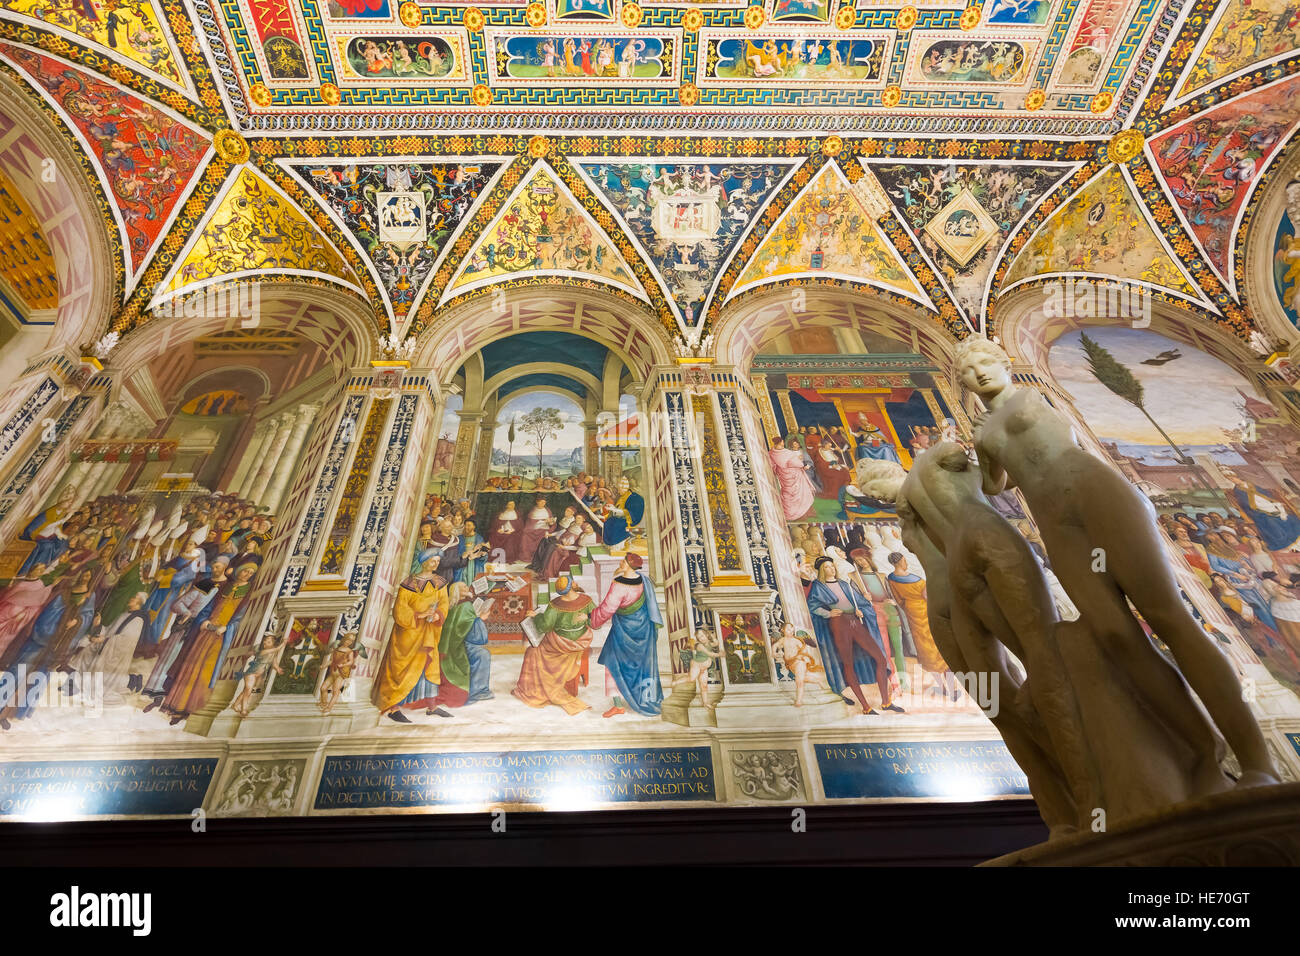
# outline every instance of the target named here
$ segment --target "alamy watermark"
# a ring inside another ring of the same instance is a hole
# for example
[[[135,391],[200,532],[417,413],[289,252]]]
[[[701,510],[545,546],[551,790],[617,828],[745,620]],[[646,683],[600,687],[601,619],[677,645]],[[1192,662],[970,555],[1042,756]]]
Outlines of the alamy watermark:
[[[158,288],[150,311],[157,318],[220,318],[237,319],[241,328],[255,328],[261,322],[261,287],[258,281],[234,280],[207,286],[188,294],[176,293],[164,287]]]
[[[0,671],[0,709],[12,706],[21,712],[32,708],[77,710],[87,717],[99,717],[103,714],[104,694],[104,673],[99,671],[62,671],[28,670],[26,664],[20,664],[13,670]]]
[[[1045,300],[1042,313],[1048,318],[1107,318],[1127,320],[1133,328],[1145,328],[1150,326],[1152,319],[1152,293],[1145,287],[1096,279],[1069,277],[1043,285]]]

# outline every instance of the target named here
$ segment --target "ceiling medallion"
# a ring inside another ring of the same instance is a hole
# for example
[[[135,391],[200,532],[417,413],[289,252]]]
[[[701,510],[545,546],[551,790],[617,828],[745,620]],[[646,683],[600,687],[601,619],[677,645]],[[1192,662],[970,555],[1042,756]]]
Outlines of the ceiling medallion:
[[[977,5],[966,8],[962,13],[959,22],[960,28],[964,31],[969,31],[975,29],[979,24],[981,17],[981,8]]]
[[[681,85],[678,90],[678,100],[681,105],[689,107],[696,105],[698,103],[700,95],[698,87],[692,83],[688,82]]]
[[[924,227],[927,234],[949,255],[961,266],[965,266],[998,232],[997,226],[968,188],[965,188]]]
[[[256,83],[250,88],[249,93],[250,98],[255,105],[264,108],[269,107],[272,101],[272,94],[268,87],[261,83]]]
[[[901,87],[894,85],[890,85],[883,90],[881,96],[882,105],[887,108],[894,108],[901,102],[902,94]]]
[[[525,21],[528,26],[532,28],[539,28],[545,25],[546,21],[546,9],[544,4],[540,2],[533,2],[528,5],[525,11]]]
[[[1141,152],[1144,142],[1144,135],[1136,129],[1127,129],[1116,134],[1110,141],[1107,147],[1107,158],[1112,162],[1118,164],[1126,163]]]
[[[705,17],[702,11],[698,9],[693,8],[687,10],[683,16],[682,23],[683,28],[689,33],[693,33],[699,30],[703,25]]]
[[[764,9],[761,5],[751,5],[745,10],[743,21],[745,26],[751,30],[758,30],[763,26],[766,20],[766,15]]]
[[[493,101],[493,92],[486,84],[476,84],[471,91],[471,98],[474,105],[481,108],[491,105]]]
[[[1113,94],[1108,91],[1102,91],[1093,97],[1090,106],[1091,112],[1098,114],[1104,113],[1112,104],[1114,100]]]
[[[835,24],[838,29],[843,30],[849,30],[856,24],[857,16],[856,11],[850,3],[847,2],[841,5],[835,16]]]
[[[917,22],[919,15],[915,6],[905,6],[897,12],[895,22],[895,29],[901,32],[905,32],[911,29]]]
[[[547,137],[540,135],[535,135],[529,139],[527,149],[530,156],[535,159],[539,159],[547,155],[551,147],[551,143]]]
[[[320,85],[319,89],[320,97],[325,104],[331,106],[337,106],[341,101],[341,93],[339,89],[335,84],[326,82]]]
[[[230,129],[221,129],[214,136],[214,146],[218,155],[226,162],[236,165],[244,163],[249,159],[250,151],[247,141],[238,133]]]
[[[634,29],[641,23],[643,16],[643,11],[637,3],[629,2],[623,5],[621,13],[621,19],[624,26],[629,29]]]
[[[1038,88],[1027,93],[1024,106],[1027,111],[1035,111],[1041,108],[1045,104],[1046,96],[1044,89]]]
[[[833,157],[837,156],[843,151],[844,143],[843,138],[836,134],[831,134],[821,143],[821,150],[822,154],[828,157]]]
[[[462,19],[463,26],[471,32],[477,32],[482,30],[485,24],[485,16],[480,10],[474,7],[469,7],[464,12]]]
[[[399,17],[402,23],[409,28],[414,28],[420,25],[422,21],[422,13],[418,5],[410,0],[406,2],[402,3],[399,9]]]

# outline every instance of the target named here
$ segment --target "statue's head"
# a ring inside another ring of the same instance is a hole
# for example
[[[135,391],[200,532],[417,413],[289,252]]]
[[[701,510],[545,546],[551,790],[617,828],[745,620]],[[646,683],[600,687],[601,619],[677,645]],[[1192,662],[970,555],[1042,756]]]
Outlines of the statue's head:
[[[1011,361],[1006,352],[997,344],[982,336],[970,336],[958,344],[955,357],[959,378],[965,387],[983,398],[992,398],[1011,385]]]

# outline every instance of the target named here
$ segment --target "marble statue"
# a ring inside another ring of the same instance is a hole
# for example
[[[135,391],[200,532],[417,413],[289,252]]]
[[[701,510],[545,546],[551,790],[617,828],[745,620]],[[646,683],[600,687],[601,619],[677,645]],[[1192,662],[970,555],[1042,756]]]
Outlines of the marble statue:
[[[1111,466],[1080,446],[1070,423],[1036,390],[1015,386],[1007,353],[986,338],[972,337],[959,344],[956,358],[961,383],[981,399],[987,410],[976,418],[974,436],[985,495],[1018,487],[1034,517],[1054,573],[1082,616],[1068,627],[1088,636],[1078,643],[1093,672],[1087,682],[1073,680],[1089,736],[1114,731],[1119,722],[1107,718],[1100,702],[1107,687],[1126,686],[1164,729],[1171,746],[1161,751],[1153,736],[1141,751],[1121,733],[1114,735],[1135,764],[1158,759],[1184,780],[1190,796],[1206,796],[1232,786],[1220,766],[1225,739],[1242,767],[1237,787],[1277,783],[1277,774],[1261,730],[1244,700],[1231,664],[1183,604],[1150,501]],[[1131,604],[1172,654],[1172,662],[1161,653],[1130,608]],[[1072,640],[1062,636],[1058,642],[1064,654]]]

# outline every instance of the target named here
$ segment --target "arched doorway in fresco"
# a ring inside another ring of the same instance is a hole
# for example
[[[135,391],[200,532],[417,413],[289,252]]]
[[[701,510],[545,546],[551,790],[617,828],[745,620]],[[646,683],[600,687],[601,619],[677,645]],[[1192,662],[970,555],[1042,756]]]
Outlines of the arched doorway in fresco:
[[[469,655],[475,664],[468,678],[477,690],[442,687],[435,698],[415,697],[401,708],[412,712],[462,716],[474,722],[562,726],[589,710],[599,717],[621,693],[598,662],[610,625],[598,626],[584,647],[537,649],[532,620],[550,621],[548,609],[590,602],[583,614],[593,614],[632,560],[649,581],[657,582],[659,542],[643,476],[647,474],[640,442],[638,398],[630,392],[644,381],[646,366],[635,376],[626,355],[602,336],[555,328],[536,328],[490,339],[448,367],[452,393],[446,401],[412,552],[411,573],[416,574],[421,555],[439,552],[440,578],[465,586],[488,656]],[[532,659],[546,652],[546,663],[539,669]],[[631,713],[633,719],[657,715]]]
[[[46,733],[96,734],[204,732],[245,686],[249,704],[266,691],[267,667],[252,673],[249,661],[260,661],[254,644],[304,502],[303,467],[321,454],[317,416],[330,417],[338,401],[344,372],[357,358],[355,332],[345,319],[321,320],[306,335],[293,330],[278,292],[269,284],[259,325],[244,329],[227,317],[158,320],[127,336],[109,372],[92,382],[69,407],[78,410],[77,428],[56,455],[36,462],[26,494],[11,502],[2,526],[0,667],[43,679],[41,706],[7,695],[0,724],[18,740]]]
[[[944,440],[962,440],[964,416],[949,384],[947,370],[917,351],[906,319],[861,321],[856,311],[878,315],[867,303],[827,299],[812,303],[806,312],[733,326],[733,346],[748,353],[744,359],[759,402],[769,473],[790,542],[774,556],[796,580],[803,606],[789,612],[799,634],[819,648],[828,685],[862,712],[901,721],[947,713],[959,724],[983,719],[934,644],[926,614],[925,572],[918,558],[903,546],[894,501],[873,496],[859,478],[872,463],[889,463],[905,471],[919,452]],[[848,588],[856,605],[872,616],[864,623],[876,650],[838,641],[826,612],[834,608],[841,585]]]

